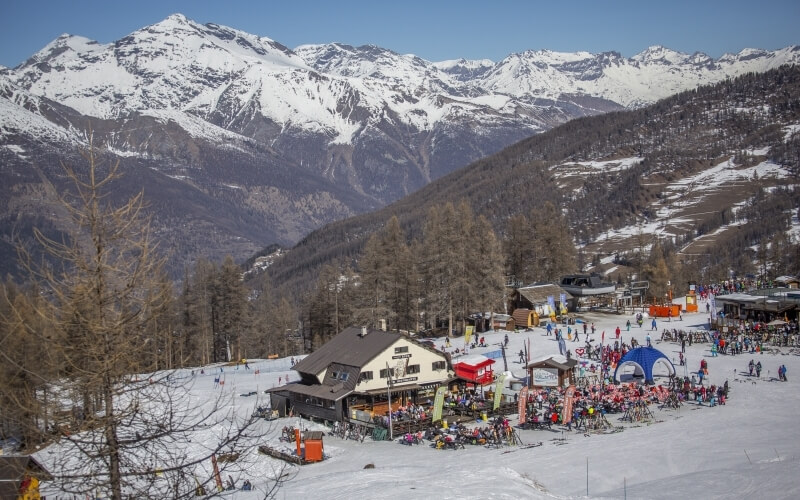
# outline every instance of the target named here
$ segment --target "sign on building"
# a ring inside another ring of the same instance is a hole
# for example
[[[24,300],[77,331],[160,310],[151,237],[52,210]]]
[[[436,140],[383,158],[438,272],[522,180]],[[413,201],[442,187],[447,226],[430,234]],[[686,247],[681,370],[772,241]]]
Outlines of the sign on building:
[[[558,387],[558,369],[552,368],[537,368],[533,370],[533,385],[535,386]]]

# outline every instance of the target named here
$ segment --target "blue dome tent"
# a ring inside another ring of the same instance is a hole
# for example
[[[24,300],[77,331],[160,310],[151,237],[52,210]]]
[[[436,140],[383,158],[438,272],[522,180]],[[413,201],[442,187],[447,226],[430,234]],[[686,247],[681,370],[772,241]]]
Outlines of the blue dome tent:
[[[676,374],[674,366],[667,356],[660,351],[652,347],[638,347],[627,352],[620,360],[614,373],[614,380],[619,381],[618,374],[620,374],[620,369],[627,364],[634,364],[634,376],[643,376],[646,383],[654,383],[653,378],[653,368],[656,362],[662,362],[667,368],[671,376]]]

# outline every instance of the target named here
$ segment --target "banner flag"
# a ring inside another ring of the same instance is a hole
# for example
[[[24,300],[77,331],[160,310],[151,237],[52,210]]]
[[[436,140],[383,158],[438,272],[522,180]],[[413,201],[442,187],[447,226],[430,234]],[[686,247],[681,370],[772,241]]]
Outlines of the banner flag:
[[[526,421],[527,397],[528,395],[528,386],[525,386],[520,390],[518,400],[518,406],[519,424],[524,424]]]
[[[570,385],[565,392],[565,396],[562,417],[562,423],[567,424],[572,420],[572,412],[574,400],[574,395],[576,389],[574,385]]]
[[[503,374],[497,377],[497,381],[495,385],[495,389],[493,405],[493,410],[497,410],[499,408],[501,400],[503,390],[503,386],[506,376],[507,375]]]
[[[526,356],[527,354],[526,361],[526,365],[531,362],[530,361],[531,357],[531,353],[530,336],[527,340],[527,347]]]
[[[436,422],[442,420],[442,413],[445,393],[447,390],[447,386],[440,386],[436,391],[435,395],[432,422]]]
[[[465,345],[469,345],[470,344],[470,340],[473,332],[474,326],[469,325],[471,326],[466,326],[465,331]]]

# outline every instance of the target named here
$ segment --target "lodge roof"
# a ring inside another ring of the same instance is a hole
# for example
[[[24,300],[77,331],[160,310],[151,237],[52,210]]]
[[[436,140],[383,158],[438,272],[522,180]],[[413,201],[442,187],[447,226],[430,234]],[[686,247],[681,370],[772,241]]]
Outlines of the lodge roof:
[[[330,364],[335,362],[345,365],[361,368],[371,360],[385,350],[403,336],[397,333],[367,328],[348,327],[295,365],[293,369],[299,372],[316,375],[327,368]]]
[[[556,301],[560,301],[560,295],[564,294],[568,300],[573,297],[572,295],[559,286],[554,284],[540,284],[518,288],[517,292],[532,304],[547,304],[549,296],[553,296]]]
[[[526,369],[539,368],[556,368],[563,371],[570,370],[577,365],[577,359],[567,359],[562,356],[556,356],[551,356],[530,362],[526,367]]]
[[[307,385],[299,383],[292,383],[269,390],[268,392],[274,392],[278,393],[286,391],[299,394],[316,397],[322,399],[335,401],[343,398],[353,392],[353,388],[343,384],[329,385],[319,384]]]
[[[466,365],[472,367],[481,367],[493,364],[496,362],[492,359],[488,358],[483,355],[478,354],[472,355],[463,356],[453,360],[453,366],[461,364]]]
[[[315,351],[294,365],[293,369],[299,372],[315,376],[327,368],[333,363],[355,367],[359,369],[387,349],[398,340],[404,339],[436,354],[446,359],[443,353],[418,342],[414,339],[398,333],[359,327],[348,327]]]

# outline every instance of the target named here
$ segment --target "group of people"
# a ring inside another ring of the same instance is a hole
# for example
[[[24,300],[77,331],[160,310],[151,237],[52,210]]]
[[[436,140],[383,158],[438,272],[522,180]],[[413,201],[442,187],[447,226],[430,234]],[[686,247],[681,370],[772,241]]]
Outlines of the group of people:
[[[510,421],[504,417],[498,417],[486,426],[479,426],[471,429],[461,424],[451,423],[450,427],[444,428],[430,427],[424,434],[422,438],[431,442],[433,447],[438,449],[449,448],[464,448],[464,444],[479,445],[488,445],[505,443],[513,433]]]
[[[756,379],[761,377],[762,367],[761,361],[754,362],[754,359],[751,359],[748,364],[748,372],[751,377],[755,374]],[[778,368],[777,372],[779,381],[787,381],[786,375],[787,369],[785,365],[781,364]]]

